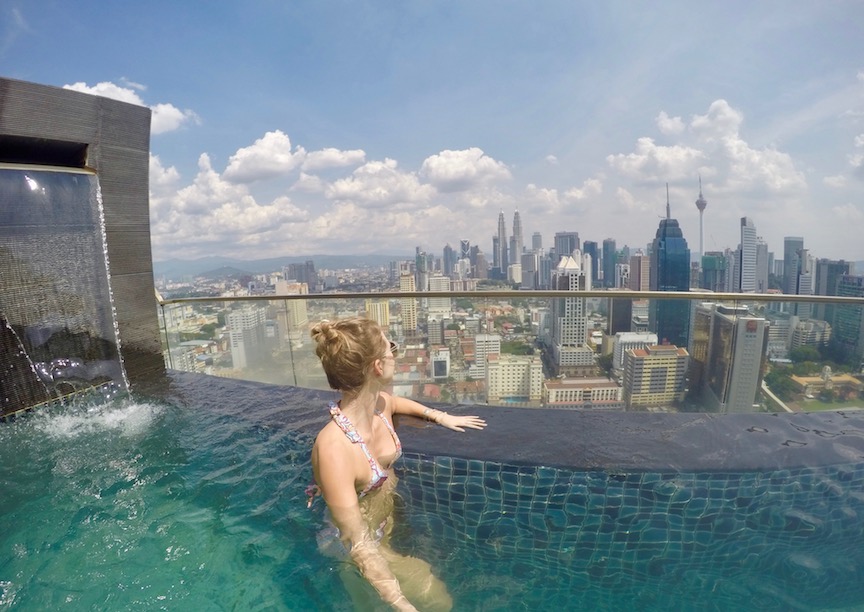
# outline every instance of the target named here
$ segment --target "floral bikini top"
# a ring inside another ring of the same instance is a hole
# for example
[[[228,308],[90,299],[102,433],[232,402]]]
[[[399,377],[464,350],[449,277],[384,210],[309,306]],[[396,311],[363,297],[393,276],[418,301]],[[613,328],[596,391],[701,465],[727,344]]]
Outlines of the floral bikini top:
[[[361,498],[370,492],[381,487],[388,477],[387,471],[382,469],[371,453],[366,444],[351,421],[342,413],[338,405],[334,402],[330,402],[328,406],[332,419],[352,443],[358,444],[369,462],[372,476],[368,484],[359,494]],[[401,457],[402,453],[401,443],[394,429],[383,413],[376,410],[375,414],[379,416],[392,436],[396,447],[396,454],[394,458],[394,462]],[[313,484],[308,487],[306,491],[309,498],[307,506],[311,507],[314,497],[320,493],[319,487]]]

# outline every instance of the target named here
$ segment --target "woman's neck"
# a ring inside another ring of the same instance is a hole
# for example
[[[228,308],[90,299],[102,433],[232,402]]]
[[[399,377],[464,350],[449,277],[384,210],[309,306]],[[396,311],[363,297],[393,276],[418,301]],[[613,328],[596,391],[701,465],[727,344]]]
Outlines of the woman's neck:
[[[342,412],[357,426],[364,427],[371,424],[377,404],[379,395],[379,390],[373,390],[366,387],[356,392],[348,393],[343,393],[339,405]]]

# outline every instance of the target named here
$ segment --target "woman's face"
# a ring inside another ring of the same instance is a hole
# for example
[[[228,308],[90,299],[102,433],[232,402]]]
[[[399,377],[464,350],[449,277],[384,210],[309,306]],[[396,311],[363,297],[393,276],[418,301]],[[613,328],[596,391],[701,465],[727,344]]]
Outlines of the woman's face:
[[[395,364],[396,354],[393,352],[397,345],[389,340],[382,331],[382,337],[387,348],[385,353],[380,359],[382,366],[382,378],[384,382],[391,382],[395,371]]]

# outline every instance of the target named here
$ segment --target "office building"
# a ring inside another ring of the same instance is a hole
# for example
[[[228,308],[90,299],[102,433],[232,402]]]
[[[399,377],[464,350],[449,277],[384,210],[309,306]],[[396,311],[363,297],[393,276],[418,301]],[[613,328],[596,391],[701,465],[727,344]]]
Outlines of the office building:
[[[609,288],[615,287],[616,276],[615,273],[615,267],[617,263],[617,251],[615,239],[610,238],[606,238],[602,244],[602,259],[603,281],[603,286]]]
[[[842,260],[838,261],[822,259],[816,261],[815,276],[815,294],[823,296],[836,296],[841,276],[851,274],[850,263]],[[817,304],[814,309],[813,317],[833,324],[835,313],[835,304]]]
[[[597,242],[591,241],[585,241],[583,245],[582,251],[584,255],[589,255],[591,258],[591,275],[592,281],[595,285],[599,284],[600,274],[599,276],[600,266],[600,251]]]
[[[689,291],[690,274],[690,251],[677,220],[672,218],[667,186],[666,218],[661,220],[651,247],[650,287],[651,291],[674,291],[685,292]],[[661,344],[667,343],[683,347],[688,345],[690,306],[686,300],[657,300],[652,300],[649,315],[649,327],[657,334]]]
[[[402,333],[406,336],[410,337],[416,335],[417,331],[417,302],[416,298],[410,297],[400,298],[400,310],[402,329]],[[400,277],[400,292],[415,292],[415,276],[409,273],[403,273]]]
[[[507,249],[508,245],[507,240],[506,228],[503,210],[499,214],[498,220],[497,241],[493,245],[494,256],[493,257],[493,269],[497,269],[497,274],[496,278],[502,279],[506,277],[507,268],[509,264]]]
[[[539,406],[542,400],[543,386],[543,377],[542,362],[540,356],[522,356],[490,353],[486,357],[486,385],[487,403],[523,404]]]
[[[587,341],[587,315],[585,298],[573,297],[563,297],[551,299],[551,330],[548,348],[551,354],[551,361],[556,375],[586,376],[595,373],[595,354]],[[590,256],[584,255],[576,248],[572,256],[565,255],[554,270],[552,280],[552,290],[575,294],[591,289],[591,267]]]
[[[547,380],[543,384],[543,404],[545,408],[597,410],[622,410],[626,407],[623,398],[623,389],[621,385],[606,378],[556,378]]]
[[[702,306],[709,309],[711,315],[707,360],[704,366],[704,375],[702,387],[702,397],[706,405],[720,412],[750,412],[755,410],[763,376],[768,340],[768,324],[764,318],[751,316],[746,308],[718,304]]]
[[[450,297],[429,297],[428,302],[427,309],[429,316],[437,318],[448,317],[452,314],[452,306]],[[429,276],[429,292],[449,292],[451,288],[451,280],[446,276],[436,273]]]
[[[580,249],[580,242],[578,232],[568,232],[556,232],[554,239],[554,250],[556,255],[554,265],[557,266],[563,256],[573,256],[573,252]]]
[[[687,369],[689,357],[686,349],[671,345],[657,345],[639,349],[631,349],[625,352],[624,362],[623,393],[627,410],[661,407],[668,408],[676,405],[684,399]]]
[[[259,365],[271,356],[265,351],[266,341],[266,309],[258,306],[247,306],[240,309],[229,312],[225,319],[229,335],[230,348],[233,368],[238,370]]]
[[[738,283],[736,287],[736,291],[742,293],[756,293],[756,276],[757,242],[756,228],[751,218],[743,217],[740,220],[740,241],[737,264],[738,278]]]
[[[848,357],[858,362],[853,365],[864,365],[864,307],[853,304],[836,304],[833,331],[835,341]],[[838,281],[837,296],[864,298],[864,275],[842,275]]]
[[[613,360],[613,369],[622,371],[624,362],[624,355],[628,350],[635,349],[643,349],[649,346],[657,345],[658,339],[656,334],[648,332],[617,332],[614,337]]]
[[[474,349],[474,362],[469,369],[469,375],[474,379],[485,379],[486,375],[487,359],[487,355],[500,354],[501,350],[501,336],[496,334],[476,334],[473,339]]]
[[[634,291],[646,291],[650,290],[650,258],[639,249],[630,258],[630,267],[629,288]]]

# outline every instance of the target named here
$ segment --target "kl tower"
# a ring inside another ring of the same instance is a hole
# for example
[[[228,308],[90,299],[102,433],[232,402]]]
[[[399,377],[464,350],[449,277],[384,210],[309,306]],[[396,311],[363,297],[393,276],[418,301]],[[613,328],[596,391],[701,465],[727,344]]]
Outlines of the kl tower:
[[[695,202],[696,206],[699,211],[699,267],[702,268],[702,259],[704,254],[703,247],[703,215],[704,211],[707,206],[707,202],[704,198],[702,193],[701,176],[699,178],[699,194],[698,198]]]

